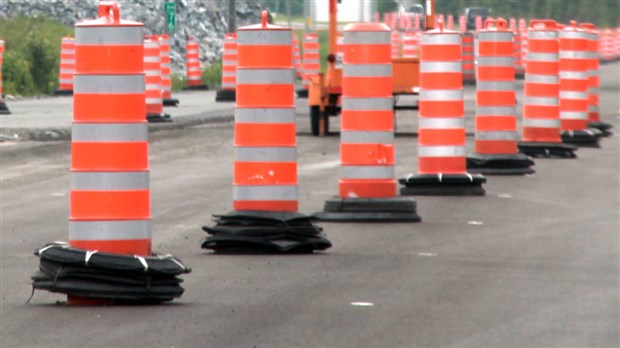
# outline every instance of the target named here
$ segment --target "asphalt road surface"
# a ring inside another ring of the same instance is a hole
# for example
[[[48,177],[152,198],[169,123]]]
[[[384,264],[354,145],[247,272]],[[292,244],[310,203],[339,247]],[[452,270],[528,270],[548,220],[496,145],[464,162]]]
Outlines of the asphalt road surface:
[[[155,252],[175,254],[194,270],[184,277],[185,295],[170,304],[150,306],[72,307],[63,303],[66,296],[37,291],[29,304],[31,276],[39,265],[32,251],[48,242],[68,239],[68,228],[70,144],[66,135],[71,119],[70,97],[7,102],[14,115],[1,117],[0,133],[19,139],[1,143],[1,294],[0,347],[351,347],[620,347],[620,228],[619,63],[602,68],[601,102],[603,119],[614,125],[615,135],[602,139],[601,148],[579,148],[577,160],[536,159],[534,176],[487,176],[486,197],[416,197],[422,223],[360,224],[320,223],[334,246],[325,252],[307,255],[219,255],[200,249],[200,240],[206,235],[199,226],[210,222],[212,215],[232,210],[232,104],[212,106],[213,92],[178,93],[182,107],[165,109],[176,119],[172,124],[151,126],[150,145],[153,244]],[[326,199],[336,194],[339,171],[337,135],[320,138],[310,137],[306,107],[300,99],[298,128],[300,211],[308,214],[321,210]],[[397,177],[416,171],[416,112],[398,112]],[[467,87],[468,132],[473,132],[473,87]],[[30,141],[29,134],[51,132],[53,141]],[[335,131],[338,119],[331,120]]]

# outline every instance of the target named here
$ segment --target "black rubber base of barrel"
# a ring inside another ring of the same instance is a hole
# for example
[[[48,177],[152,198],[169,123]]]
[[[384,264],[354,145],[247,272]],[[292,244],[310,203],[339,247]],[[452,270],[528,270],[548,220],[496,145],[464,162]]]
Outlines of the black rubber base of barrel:
[[[519,153],[515,154],[507,154],[489,155],[475,154],[467,157],[467,170],[472,173],[476,173],[492,175],[522,175],[535,173],[535,171],[530,167],[534,165],[534,161],[529,156]]]
[[[562,142],[568,144],[575,145],[579,147],[583,147],[600,148],[599,140],[603,133],[597,129],[586,129],[588,130],[568,131],[562,131],[561,136]]]
[[[232,89],[218,89],[216,92],[216,96],[215,101],[218,102],[232,102],[236,101],[236,90]]]
[[[323,212],[319,212],[312,215],[312,219],[331,222],[420,222],[421,218],[417,213],[417,205],[415,199],[411,197],[401,197],[377,198],[345,198],[335,197],[328,199],[325,203]]]
[[[574,152],[578,149],[576,146],[559,142],[519,142],[518,145],[519,152],[534,158],[562,158],[571,159],[577,157]]]
[[[405,178],[399,179],[400,184],[404,186],[400,190],[400,195],[418,195],[441,196],[480,196],[486,193],[482,186],[486,182],[486,178],[480,174],[421,174],[417,175],[411,175]]]
[[[53,94],[56,96],[72,96],[73,94],[73,90],[55,90]]]
[[[166,106],[172,106],[177,107],[179,103],[179,100],[175,98],[164,98],[163,101],[163,105]]]
[[[178,276],[192,271],[171,255],[161,256],[148,256],[140,257],[132,255],[123,255],[73,248],[64,243],[54,242],[34,252],[40,259],[39,270],[31,277],[33,289],[65,294],[77,297],[102,300],[102,304],[137,304],[158,303],[170,301],[181,296],[185,290],[179,285],[183,282]]]
[[[6,104],[2,101],[0,101],[0,115],[6,115],[11,114],[11,112]]]
[[[165,123],[174,122],[169,114],[147,114],[146,117],[148,122],[151,123]]]
[[[602,136],[605,137],[609,136],[612,134],[611,129],[614,127],[610,124],[605,122],[599,121],[595,121],[597,122],[590,122],[588,123],[588,127],[593,129],[597,129],[602,132]]]
[[[209,86],[207,85],[196,85],[192,86],[187,86],[181,89],[186,90],[209,90]]]
[[[291,212],[257,211],[234,211],[224,215],[214,215],[216,224],[212,226],[203,226],[203,230],[211,235],[203,240],[201,245],[202,249],[210,249],[217,253],[252,254],[310,253],[326,249],[332,246],[331,242],[326,238],[322,228],[312,224],[310,217],[305,215]]]
[[[298,98],[307,98],[308,96],[308,90],[306,89],[298,89],[296,92]]]

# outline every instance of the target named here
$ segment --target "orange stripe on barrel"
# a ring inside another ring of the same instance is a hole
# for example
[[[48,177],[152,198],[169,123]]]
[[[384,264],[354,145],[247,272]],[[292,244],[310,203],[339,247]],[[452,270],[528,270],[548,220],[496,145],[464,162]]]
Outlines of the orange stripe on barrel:
[[[237,48],[238,52],[237,65],[238,68],[274,68],[291,67],[292,65],[291,59],[292,53],[292,48],[288,45],[267,45],[261,46],[239,45]]]
[[[297,162],[234,162],[234,185],[297,185]]]
[[[420,146],[431,146],[438,145],[436,146],[451,145],[461,145],[465,144],[466,139],[465,128],[452,128],[450,129],[419,129],[418,141]]]
[[[392,76],[388,77],[342,77],[342,88],[346,90],[348,97],[371,97],[392,96]]]
[[[384,165],[382,166],[394,165],[394,145],[390,144],[340,144],[340,154],[341,164],[346,165]]]
[[[299,208],[298,201],[278,201],[274,200],[260,201],[255,201],[235,200],[233,203],[233,209],[238,211],[243,210],[268,211],[290,211],[297,212]]]
[[[150,190],[114,191],[74,191],[71,191],[70,219],[74,220],[131,220],[146,219],[150,218]]]
[[[462,174],[466,172],[466,158],[462,156],[457,157],[419,157],[419,170],[418,170],[420,174],[435,174],[439,173],[448,174]]]
[[[361,197],[366,198],[371,198],[394,197],[397,193],[397,189],[396,180],[376,179],[339,179],[339,197],[346,198],[357,198]]]
[[[142,45],[122,46],[82,46],[76,45],[76,66],[75,64],[76,73],[104,73],[123,74],[141,72],[143,71],[143,54],[144,50]]]
[[[294,107],[294,85],[292,84],[237,84],[236,89],[236,107],[242,107]]]
[[[344,55],[346,58],[346,64],[384,64],[391,61],[391,49],[390,45],[370,45],[352,44],[344,45]]]
[[[364,110],[342,110],[341,115],[341,130],[368,131],[392,131],[394,126],[393,111],[391,110],[382,111]]]
[[[96,250],[100,252],[114,253],[115,254],[129,255],[150,256],[152,251],[152,244],[151,239],[137,239],[133,240],[71,240],[69,244],[73,247],[86,250]]]
[[[272,146],[296,146],[296,124],[267,124],[245,123],[236,123],[234,133],[234,142],[235,146],[263,146],[267,147]]]
[[[148,142],[73,142],[71,146],[72,150],[72,169],[79,171],[142,171],[148,169]]]
[[[119,123],[131,123],[145,121],[145,94],[79,94],[74,94],[74,122]]]

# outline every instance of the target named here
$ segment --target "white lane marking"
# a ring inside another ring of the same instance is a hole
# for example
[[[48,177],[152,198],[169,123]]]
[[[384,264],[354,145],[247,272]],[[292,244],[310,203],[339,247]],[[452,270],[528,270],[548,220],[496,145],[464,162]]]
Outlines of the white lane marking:
[[[322,170],[337,167],[340,165],[340,160],[337,160],[333,161],[329,161],[313,164],[306,165],[300,167],[300,170],[312,171],[317,170]]]
[[[419,256],[429,256],[427,257],[437,256],[437,254],[435,253],[428,253],[423,252],[416,254]]]
[[[501,198],[511,198],[513,197],[509,194],[498,194],[498,197]]]
[[[474,220],[466,222],[470,225],[483,225],[485,224],[481,221],[472,221]]]
[[[370,302],[351,302],[352,307],[353,306],[370,307],[374,306],[374,303]]]
[[[50,196],[55,197],[62,197],[66,196],[66,193],[60,192],[55,192],[50,194],[52,195]]]

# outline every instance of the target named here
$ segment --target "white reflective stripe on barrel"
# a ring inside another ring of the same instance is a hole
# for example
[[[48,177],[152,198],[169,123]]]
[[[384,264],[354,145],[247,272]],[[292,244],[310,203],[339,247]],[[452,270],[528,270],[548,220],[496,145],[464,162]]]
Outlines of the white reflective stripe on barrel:
[[[73,171],[71,174],[71,190],[96,191],[113,191],[136,190],[149,190],[149,171],[137,172],[79,172]]]
[[[291,32],[287,30],[242,30],[237,33],[237,44],[246,46],[283,45],[291,45],[292,39]]]
[[[475,140],[514,140],[514,141],[518,140],[518,136],[516,131],[477,131],[475,135]]]
[[[234,157],[236,162],[296,162],[297,158],[297,151],[296,147],[242,147],[236,146],[234,149]]]
[[[578,111],[560,111],[560,119],[569,120],[587,120],[588,118],[587,111],[580,112]]]
[[[463,117],[457,118],[445,118],[427,117],[423,117],[419,119],[419,129],[448,129],[465,128],[465,121]]]
[[[235,123],[265,123],[269,124],[274,123],[280,124],[285,123],[295,123],[295,109],[293,108],[235,108],[234,115],[235,119]]]
[[[525,82],[528,83],[550,84],[558,84],[559,80],[558,76],[554,75],[547,75],[529,74],[529,73],[525,75]]]
[[[393,110],[393,97],[374,98],[356,97],[342,97],[342,110],[363,111],[382,111]]]
[[[460,35],[456,33],[451,34],[445,32],[438,35],[426,32],[421,35],[421,45],[461,45],[461,39]]]
[[[394,166],[357,166],[343,165],[341,168],[341,178],[344,179],[393,179],[395,176]]]
[[[515,81],[484,81],[478,80],[476,83],[476,90],[479,91],[515,91]]]
[[[69,240],[124,240],[147,239],[151,238],[150,220],[129,220],[115,221],[112,220],[108,221],[69,221]]]
[[[293,69],[236,69],[236,84],[290,84],[294,82],[295,74]]]
[[[545,128],[560,128],[560,120],[558,119],[546,119],[530,118],[527,118],[523,119],[523,127]]]
[[[264,186],[241,186],[235,185],[233,188],[233,200],[237,201],[240,200],[250,200],[248,201],[261,200],[277,201],[286,200],[298,200],[298,187],[294,185]]]
[[[498,32],[486,31],[484,32],[478,32],[477,39],[477,41],[482,42],[491,42],[495,43],[502,42],[512,42],[513,40],[513,34],[510,32]]]
[[[466,152],[464,146],[418,146],[418,156],[421,157],[464,157]]]
[[[562,59],[587,59],[590,57],[589,56],[588,52],[584,51],[576,51],[560,50],[559,53],[559,57]]]
[[[390,131],[386,132],[364,131],[341,131],[341,144],[394,144],[394,133]]]
[[[549,106],[558,106],[559,104],[559,98],[553,97],[539,97],[525,96],[524,105],[528,105]]]
[[[99,75],[87,74],[89,75],[76,74],[74,77],[74,94],[143,94],[145,90],[144,74],[122,75]]]
[[[345,36],[343,41],[345,45],[383,45],[391,43],[391,33],[386,31],[387,32],[348,32]]]
[[[542,53],[528,52],[526,58],[527,61],[546,62],[557,62],[559,58],[559,54],[551,53]]]
[[[445,73],[452,72],[457,73],[462,71],[462,64],[459,62],[432,62],[422,61],[420,64],[420,73]]]
[[[88,123],[78,123],[74,122],[72,125],[72,132],[71,136],[73,141],[88,142],[139,142],[148,140],[148,127],[146,123]]]
[[[514,65],[514,57],[490,57],[486,56],[482,57],[478,56],[477,59],[477,64],[480,66],[492,66],[505,67],[509,67]]]
[[[586,71],[581,72],[579,71],[569,71],[561,70],[559,73],[559,77],[562,79],[570,79],[583,80],[587,80],[589,76],[588,72]]]
[[[552,41],[557,39],[558,37],[558,32],[556,31],[542,31],[530,30],[527,32],[527,36],[528,40],[543,40]]]
[[[463,100],[463,90],[439,90],[435,89],[433,90],[429,90],[421,89],[419,97],[419,101],[459,101]]]
[[[583,100],[587,100],[588,98],[588,94],[587,92],[583,92],[569,91],[560,90],[559,95],[560,99],[568,99]]]
[[[343,67],[342,77],[392,77],[392,64],[345,64]]]
[[[143,26],[95,26],[91,27],[76,25],[79,30],[76,30],[75,44],[79,46],[88,46],[86,45],[98,46],[115,45],[113,46],[132,45],[143,45]]]
[[[514,118],[514,115],[516,115],[516,106],[476,106],[476,117],[495,116],[510,115],[511,118]]]

